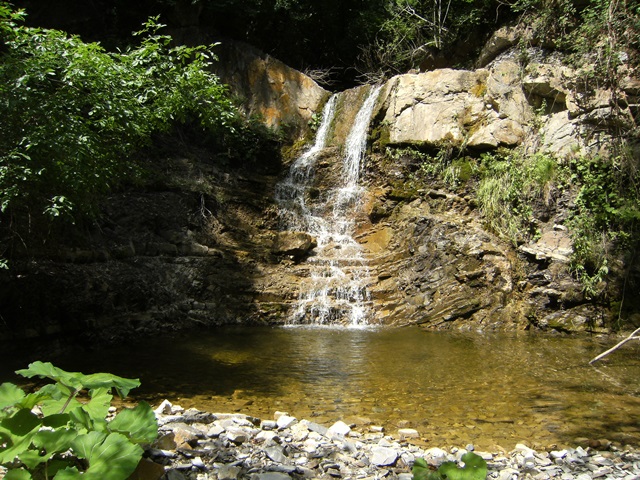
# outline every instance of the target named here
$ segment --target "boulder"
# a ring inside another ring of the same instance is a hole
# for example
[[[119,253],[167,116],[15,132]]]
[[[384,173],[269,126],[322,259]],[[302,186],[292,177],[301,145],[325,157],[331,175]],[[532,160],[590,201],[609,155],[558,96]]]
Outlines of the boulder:
[[[437,147],[448,145],[456,147],[467,146],[480,148],[518,145],[525,139],[524,123],[527,119],[530,109],[521,88],[506,81],[503,72],[494,73],[484,69],[474,71],[443,69],[424,73],[401,75],[390,80],[384,91],[384,125],[388,125],[388,143],[398,145],[411,144]]]
[[[286,255],[299,259],[307,255],[309,251],[317,246],[317,243],[314,237],[307,233],[303,232],[297,232],[286,231],[277,233],[273,246],[273,252],[278,255]]]
[[[233,93],[242,100],[242,109],[247,116],[258,118],[269,128],[279,129],[292,140],[297,140],[307,132],[309,123],[315,113],[319,111],[320,104],[328,98],[329,93],[308,76],[286,65],[277,59],[246,44],[227,40],[215,50],[220,60],[215,65],[215,69],[221,80],[230,86]]]

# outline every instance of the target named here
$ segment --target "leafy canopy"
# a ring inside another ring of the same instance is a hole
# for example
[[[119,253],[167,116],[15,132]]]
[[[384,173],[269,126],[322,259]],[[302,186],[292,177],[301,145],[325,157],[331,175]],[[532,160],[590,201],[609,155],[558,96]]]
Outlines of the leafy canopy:
[[[153,134],[166,131],[175,123],[197,122],[214,136],[234,135],[238,124],[238,116],[225,87],[209,69],[211,46],[171,46],[171,37],[157,34],[162,25],[152,17],[136,35],[141,39],[138,46],[117,52],[108,52],[97,43],[85,43],[78,37],[56,30],[27,27],[23,25],[24,13],[12,10],[6,2],[0,2],[0,119],[2,130],[0,138],[0,210],[4,222],[42,216],[46,218],[66,217],[72,220],[80,215],[94,212],[100,196],[137,172],[137,165],[132,155],[150,142]]]

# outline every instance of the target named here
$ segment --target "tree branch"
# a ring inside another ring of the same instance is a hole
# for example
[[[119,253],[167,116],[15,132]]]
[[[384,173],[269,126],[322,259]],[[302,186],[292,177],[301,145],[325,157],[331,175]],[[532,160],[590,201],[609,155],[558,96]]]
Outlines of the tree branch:
[[[637,333],[640,332],[640,327],[633,332],[626,338],[617,344],[613,347],[597,356],[590,361],[589,364],[592,364],[601,359],[616,350],[629,341],[634,340],[640,340],[640,336],[636,336]]]

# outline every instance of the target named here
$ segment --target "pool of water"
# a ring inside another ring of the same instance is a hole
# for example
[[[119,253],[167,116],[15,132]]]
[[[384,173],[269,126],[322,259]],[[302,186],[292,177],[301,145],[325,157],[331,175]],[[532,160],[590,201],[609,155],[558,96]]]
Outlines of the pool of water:
[[[511,448],[522,441],[537,449],[572,445],[580,438],[608,440],[640,446],[640,347],[631,343],[593,367],[587,362],[614,342],[595,339],[477,333],[426,332],[417,328],[385,329],[265,328],[229,328],[157,338],[142,338],[127,345],[46,358],[62,368],[87,373],[103,371],[140,379],[143,385],[132,392],[133,397],[156,404],[164,398],[181,405],[216,412],[239,412],[270,419],[276,411],[286,411],[295,416],[329,424],[341,419],[364,429],[369,423],[384,426],[390,434],[402,426],[418,429],[423,441],[434,446],[463,446],[471,442],[481,448]]]

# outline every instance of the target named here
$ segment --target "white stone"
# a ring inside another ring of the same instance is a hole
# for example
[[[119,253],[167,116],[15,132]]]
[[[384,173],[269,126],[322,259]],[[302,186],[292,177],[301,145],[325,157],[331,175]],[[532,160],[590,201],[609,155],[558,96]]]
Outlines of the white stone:
[[[377,446],[372,448],[371,451],[370,462],[375,465],[380,466],[388,466],[393,465],[396,461],[398,457],[398,452],[391,448],[385,447],[381,447]]]
[[[218,480],[236,480],[240,474],[241,470],[239,467],[230,465],[222,465],[217,471],[217,476]]]
[[[494,460],[493,459],[493,454],[488,452],[475,452],[476,455],[480,456],[483,460],[488,461]]]
[[[560,459],[564,458],[567,454],[568,453],[566,449],[562,449],[564,450],[556,451],[551,451],[550,454],[552,458],[556,459]]]
[[[337,435],[344,436],[348,435],[351,429],[347,424],[342,421],[337,421],[330,427],[327,432],[327,436]]]
[[[220,436],[225,430],[221,425],[217,424],[213,424],[206,433],[207,437],[214,438],[216,438]]]
[[[308,453],[313,453],[317,451],[319,444],[316,440],[311,438],[307,438],[303,443],[302,450]]]
[[[271,431],[261,431],[255,436],[255,440],[261,442],[269,442],[271,441],[275,438],[277,438],[277,434],[275,432]]]
[[[430,464],[431,463],[438,465],[442,463],[447,460],[447,452],[439,448],[435,447],[425,451],[425,458],[431,460]]]
[[[302,422],[295,424],[290,428],[290,432],[292,437],[294,441],[299,442],[303,441],[307,438],[309,434],[309,430],[306,424]]]
[[[157,415],[167,415],[171,414],[172,403],[165,399],[161,403],[153,412]]]
[[[298,420],[294,417],[285,414],[280,416],[276,419],[277,427],[280,429],[284,429],[289,427]]]

